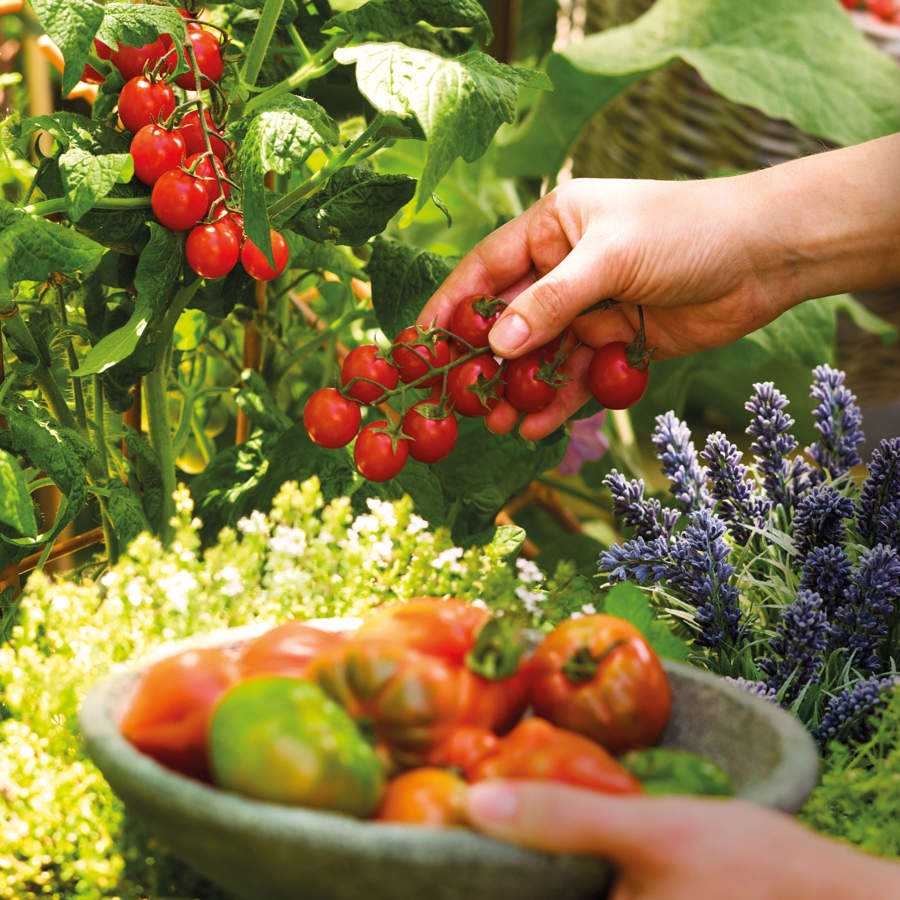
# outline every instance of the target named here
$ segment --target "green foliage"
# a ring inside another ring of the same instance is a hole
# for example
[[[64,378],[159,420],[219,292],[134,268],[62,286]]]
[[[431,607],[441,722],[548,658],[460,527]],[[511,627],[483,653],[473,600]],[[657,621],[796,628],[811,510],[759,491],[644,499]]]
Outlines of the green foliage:
[[[77,147],[73,147],[60,155],[58,160],[63,190],[67,205],[67,214],[72,222],[76,222],[96,205],[96,202],[109,194],[115,184],[130,181],[134,171],[131,154],[107,154],[99,156]]]
[[[683,662],[687,660],[690,653],[689,645],[683,638],[673,632],[672,628],[655,613],[646,594],[633,584],[623,583],[614,586],[602,596],[602,612],[625,619],[637,628],[645,637],[661,657]]]
[[[14,537],[36,538],[37,534],[37,525],[35,519],[33,506],[24,476],[15,458],[0,448],[0,530]]]
[[[887,707],[877,718],[871,738],[861,743],[847,745],[836,743],[830,745],[824,761],[820,782],[801,812],[800,819],[812,827],[855,845],[866,851],[888,857],[900,858],[900,820],[896,814],[900,804],[900,690],[895,690]]]

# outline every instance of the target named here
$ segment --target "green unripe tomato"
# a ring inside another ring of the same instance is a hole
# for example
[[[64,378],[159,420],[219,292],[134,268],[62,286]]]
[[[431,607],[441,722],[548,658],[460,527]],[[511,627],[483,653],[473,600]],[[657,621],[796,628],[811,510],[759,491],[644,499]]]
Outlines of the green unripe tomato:
[[[361,735],[352,719],[316,686],[299,679],[283,677],[259,677],[238,683],[223,696],[213,712],[209,735],[210,768],[216,785],[265,801],[306,806],[364,817],[372,815],[377,808],[384,782],[382,767],[372,747]]]

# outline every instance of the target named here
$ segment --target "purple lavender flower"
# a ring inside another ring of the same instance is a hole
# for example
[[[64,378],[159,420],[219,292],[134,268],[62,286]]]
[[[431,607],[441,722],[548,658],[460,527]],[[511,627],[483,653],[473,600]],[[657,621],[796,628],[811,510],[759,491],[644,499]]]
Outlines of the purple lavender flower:
[[[676,417],[671,410],[664,414],[656,417],[656,428],[652,436],[652,440],[657,449],[657,455],[662,465],[663,472],[671,482],[670,491],[686,511],[711,506],[711,500],[705,487],[706,469],[699,465],[698,458],[688,426]]]
[[[851,498],[841,495],[831,484],[821,484],[806,491],[796,501],[793,523],[794,552],[803,560],[816,546],[833,545],[840,545],[844,542],[846,531],[844,520],[852,516],[855,510],[855,504]]]
[[[828,624],[821,597],[815,592],[801,590],[792,604],[783,608],[781,619],[775,634],[768,643],[769,656],[757,660],[758,669],[767,676],[766,683],[772,690],[779,691],[784,690],[782,702],[787,705],[798,695],[804,686],[817,680],[822,668],[827,640]]]
[[[877,670],[881,665],[880,652],[889,628],[889,622],[900,601],[900,554],[891,546],[880,544],[867,551],[861,556],[844,603],[835,610],[831,639],[831,645],[853,654],[854,666],[864,670]]]
[[[755,681],[746,679],[742,677],[725,676],[725,680],[757,696],[772,702],[778,703],[777,693],[765,681],[759,680]]]
[[[732,582],[734,568],[728,561],[729,546],[723,537],[726,529],[725,523],[709,509],[701,509],[691,513],[689,525],[675,538],[671,550],[671,561],[668,577],[670,583],[681,590],[695,607],[694,623],[700,628],[695,642],[716,649],[726,643],[736,645],[743,633],[738,589]]]
[[[823,607],[829,616],[844,601],[850,589],[852,569],[848,554],[840,547],[832,544],[820,547],[814,547],[807,555],[803,563],[801,571],[800,589],[818,593],[823,602]]]
[[[605,410],[589,417],[571,422],[569,428],[569,442],[564,456],[558,466],[558,470],[562,475],[571,476],[577,475],[583,463],[600,459],[608,449],[608,438],[602,430],[606,415]]]
[[[707,437],[706,446],[698,456],[710,465],[708,477],[712,484],[711,495],[717,503],[716,512],[727,524],[730,532],[738,543],[746,544],[753,534],[746,526],[761,528],[771,507],[771,500],[755,496],[748,478],[748,467],[741,463],[742,453],[722,432],[714,432]]]
[[[815,427],[820,436],[817,442],[806,448],[807,453],[820,467],[809,474],[815,484],[823,481],[826,473],[834,481],[862,461],[856,449],[865,439],[861,426],[862,417],[854,394],[843,384],[846,373],[822,364],[813,370],[814,381],[811,390],[811,395],[818,403],[814,410]]]
[[[863,483],[858,501],[859,509],[857,520],[859,531],[869,544],[885,543],[900,551],[900,536],[897,525],[900,513],[900,437],[883,439],[874,451],[868,469],[868,475]]]
[[[665,579],[670,571],[670,544],[666,537],[658,537],[648,541],[641,537],[611,546],[609,550],[601,552],[598,564],[598,570],[608,574],[609,580],[613,583],[621,581],[634,581],[640,584],[648,582],[657,583]]]
[[[614,514],[624,519],[625,524],[635,529],[635,535],[650,540],[660,537],[671,537],[680,515],[677,511],[662,507],[656,498],[644,499],[644,483],[642,479],[635,479],[628,481],[615,468],[605,477],[603,482],[611,491],[614,503]]]
[[[789,459],[788,455],[797,448],[798,443],[790,432],[794,419],[783,411],[789,400],[770,382],[754,384],[754,393],[744,406],[754,416],[745,432],[756,439],[751,446],[757,460],[757,466],[767,493],[773,502],[788,508],[805,483],[810,467],[800,459]]]
[[[831,741],[840,738],[845,741],[864,742],[870,738],[874,729],[872,720],[875,713],[887,706],[891,691],[898,685],[895,676],[879,677],[873,676],[859,681],[832,697],[814,735],[821,748],[825,749]]]

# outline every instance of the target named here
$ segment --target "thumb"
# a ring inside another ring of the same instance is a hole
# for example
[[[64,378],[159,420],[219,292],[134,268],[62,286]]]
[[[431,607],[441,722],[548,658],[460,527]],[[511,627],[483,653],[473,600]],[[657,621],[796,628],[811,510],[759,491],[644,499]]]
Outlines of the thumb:
[[[589,234],[585,234],[559,264],[516,296],[496,322],[489,336],[492,350],[500,356],[517,356],[546,343],[560,333],[582,312],[596,302],[610,295],[603,290],[608,279],[603,278],[603,254]]]

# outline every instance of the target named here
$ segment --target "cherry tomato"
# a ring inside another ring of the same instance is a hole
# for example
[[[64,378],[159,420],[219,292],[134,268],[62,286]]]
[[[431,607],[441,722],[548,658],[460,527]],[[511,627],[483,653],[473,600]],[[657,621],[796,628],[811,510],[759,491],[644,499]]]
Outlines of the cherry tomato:
[[[626,356],[626,344],[622,342],[614,342],[604,345],[596,350],[590,364],[587,376],[588,387],[594,397],[600,404],[609,409],[625,409],[634,405],[645,392],[649,378],[648,370],[631,366]]]
[[[361,424],[361,411],[358,403],[344,396],[334,388],[328,387],[319,390],[312,394],[305,406],[303,414],[304,425],[311,440],[321,446],[331,449],[335,449],[347,445],[359,431]]]
[[[118,44],[118,49],[110,54],[110,60],[126,81],[142,75],[154,67],[165,56],[167,48],[164,41],[160,38],[141,47],[135,47]]]
[[[224,65],[219,40],[215,35],[196,24],[191,23],[187,27],[188,34],[201,76],[201,89],[208,87],[208,81],[216,83],[220,80],[224,71]],[[188,90],[196,90],[196,81],[193,69],[178,76],[175,81],[178,86]],[[175,62],[173,53],[172,64],[170,71],[174,71]]]
[[[557,393],[557,386],[551,383],[553,375],[549,365],[554,361],[559,345],[558,341],[531,351],[522,356],[505,362],[504,367],[504,398],[517,410],[524,413],[533,413],[545,408],[551,403]]]
[[[355,347],[346,357],[341,368],[341,383],[352,397],[362,403],[370,404],[380,400],[384,393],[397,387],[400,375],[399,370],[381,356],[381,352],[375,344],[366,344]],[[364,379],[351,383],[352,379]]]
[[[502,381],[495,384],[483,400],[474,389],[495,378],[501,367],[490,354],[483,354],[466,361],[449,370],[447,381],[447,387],[453,407],[458,414],[470,417],[480,417],[496,407],[502,397]]]
[[[160,176],[153,188],[151,202],[154,213],[162,225],[173,230],[186,230],[192,228],[200,222],[208,212],[209,200],[206,189],[201,181],[180,169],[173,169]]]
[[[176,131],[168,131],[157,124],[144,125],[135,135],[130,146],[130,151],[133,158],[135,173],[140,180],[152,186],[162,174],[181,165],[185,154],[185,143],[183,137]]]
[[[244,241],[243,220],[243,216],[239,213],[233,211],[224,206],[219,202],[211,209],[211,214],[214,221],[225,221],[233,231],[240,246]]]
[[[192,110],[181,119],[177,129],[185,139],[187,155],[206,152],[206,144],[204,139],[199,110]],[[220,132],[215,127],[212,119],[208,110],[204,110],[204,115],[210,139],[210,143],[213,154],[220,159],[224,160],[230,151],[230,146],[221,136]]]
[[[430,340],[421,339],[415,326],[410,326],[400,331],[395,340],[395,344],[403,344],[392,349],[392,358],[400,370],[400,379],[405,383],[409,383],[425,376],[433,369],[447,365],[450,361],[450,345],[444,338],[437,338]],[[437,374],[418,386],[431,387],[441,383],[442,378],[441,374]]]
[[[498,298],[487,296],[475,296],[463,300],[455,307],[448,328],[454,335],[476,348],[485,348],[489,347],[488,334],[505,307],[506,303]]]
[[[275,269],[270,265],[263,252],[248,238],[244,239],[241,252],[241,261],[244,268],[251,277],[260,281],[266,281],[274,279],[284,271],[289,259],[289,249],[287,243],[280,233],[272,229],[270,233]]]
[[[124,737],[140,750],[165,765],[196,778],[209,779],[207,756],[207,732],[214,706],[227,689],[238,682],[240,675],[235,655],[218,648],[201,648],[186,651],[167,657],[148,668],[142,675],[119,726]]]
[[[466,825],[465,808],[466,783],[457,775],[444,769],[431,767],[421,767],[401,774],[387,784],[378,810],[374,818],[381,821],[401,822],[426,826]]]
[[[418,461],[426,463],[434,463],[448,456],[455,445],[458,435],[458,423],[452,411],[448,411],[440,418],[431,418],[425,413],[436,411],[437,407],[428,400],[422,400],[413,405],[404,416],[402,430],[410,438],[409,455]]]
[[[667,676],[656,653],[638,630],[625,620],[605,614],[594,614],[564,621],[545,637],[532,656],[530,694],[536,714],[565,729],[583,734],[613,753],[652,745],[659,740],[668,721],[671,709],[671,692]]]
[[[247,642],[241,649],[237,661],[242,678],[264,676],[304,677],[311,662],[325,650],[333,647],[345,639],[342,634],[314,627],[301,620],[290,620],[265,632]]]
[[[377,429],[386,427],[386,421],[382,420],[365,426],[359,434],[354,447],[354,458],[358,471],[368,480],[378,482],[389,480],[397,475],[402,469],[408,457],[408,440],[400,438],[395,440],[391,435]]]
[[[188,236],[185,247],[185,253],[188,264],[201,277],[211,279],[222,278],[231,271],[237,263],[240,253],[240,245],[232,227],[224,219],[211,224],[199,225],[193,228]]]
[[[219,159],[213,156],[214,163],[210,161],[210,157],[202,154],[192,154],[185,160],[185,167],[189,170],[193,168],[193,173],[205,186],[211,204],[220,198],[219,184],[216,175],[216,171],[222,181],[222,192],[225,198],[229,196],[231,187],[227,180],[225,168]],[[192,167],[197,163],[196,168]]]
[[[126,82],[120,93],[118,102],[119,114],[123,124],[129,131],[135,133],[148,124],[168,118],[175,109],[174,92],[170,86],[161,82],[152,82],[144,76],[137,76]]]

